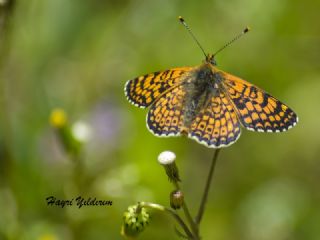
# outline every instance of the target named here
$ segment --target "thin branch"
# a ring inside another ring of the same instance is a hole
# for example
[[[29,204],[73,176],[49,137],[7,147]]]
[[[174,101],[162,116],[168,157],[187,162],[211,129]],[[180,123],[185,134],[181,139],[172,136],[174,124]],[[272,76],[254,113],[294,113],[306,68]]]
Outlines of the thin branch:
[[[190,240],[190,238],[181,232],[180,231],[177,227],[176,225],[174,228],[174,229],[176,233],[178,236],[179,237],[181,238]]]
[[[198,228],[192,217],[185,201],[184,199],[183,203],[182,208],[183,206],[183,210],[187,220],[188,221],[193,233],[195,238],[194,238],[195,240],[199,239],[198,232]],[[179,190],[180,190],[180,186],[178,182],[174,182],[175,187]]]
[[[205,187],[203,195],[199,209],[198,213],[195,219],[197,225],[198,227],[200,223],[203,216],[204,211],[207,200],[210,187],[210,183],[211,184],[214,171],[216,163],[220,150],[221,149],[217,149],[214,154],[210,168],[209,173]]]

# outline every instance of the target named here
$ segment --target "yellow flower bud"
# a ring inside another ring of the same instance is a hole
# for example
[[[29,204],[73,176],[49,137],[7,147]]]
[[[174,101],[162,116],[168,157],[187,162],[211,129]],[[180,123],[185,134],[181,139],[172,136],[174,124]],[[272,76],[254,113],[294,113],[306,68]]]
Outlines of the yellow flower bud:
[[[50,117],[50,124],[55,128],[63,128],[67,123],[67,118],[66,114],[64,110],[59,108],[56,108],[52,110]]]

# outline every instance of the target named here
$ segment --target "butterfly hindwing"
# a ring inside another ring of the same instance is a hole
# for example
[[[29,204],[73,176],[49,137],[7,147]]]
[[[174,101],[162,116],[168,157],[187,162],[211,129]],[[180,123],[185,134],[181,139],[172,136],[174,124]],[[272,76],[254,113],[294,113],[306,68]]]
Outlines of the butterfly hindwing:
[[[136,106],[143,108],[150,106],[159,96],[171,87],[177,84],[181,81],[183,75],[189,72],[190,67],[181,67],[179,68],[174,68],[166,71],[156,72],[142,76],[136,78],[128,81],[125,86],[125,94],[130,102]]]
[[[185,96],[185,92],[181,84],[173,87],[166,92],[162,94],[162,96],[158,99],[155,102],[151,107],[147,115],[147,126],[150,131],[154,134],[158,136],[176,136],[180,135],[180,131],[182,126],[183,120],[183,100]]]
[[[188,136],[205,145],[208,147],[213,148],[225,147],[233,143],[239,138],[241,133],[239,121],[238,121],[236,112],[234,110],[233,106],[225,95],[221,90],[219,93],[214,96],[210,99],[206,108],[202,109],[195,119],[191,125]]]
[[[243,126],[249,130],[264,132],[280,132],[288,130],[296,124],[298,120],[297,115],[286,105],[261,89],[241,79],[226,73],[224,75],[223,85],[226,91],[233,103]]]

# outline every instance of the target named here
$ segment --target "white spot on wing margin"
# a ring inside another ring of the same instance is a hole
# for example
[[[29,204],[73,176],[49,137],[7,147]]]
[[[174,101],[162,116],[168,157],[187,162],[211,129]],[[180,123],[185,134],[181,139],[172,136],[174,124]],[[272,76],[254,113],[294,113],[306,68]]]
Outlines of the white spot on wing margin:
[[[191,136],[191,133],[188,134],[188,136],[191,140],[192,139],[201,144],[204,145],[209,148],[222,148],[227,147],[231,145],[237,141],[240,137],[241,133],[241,127],[240,130],[239,134],[234,141],[230,142],[227,144],[222,144],[218,145],[218,146],[213,144],[209,145],[206,141],[202,140],[200,140],[195,136]]]

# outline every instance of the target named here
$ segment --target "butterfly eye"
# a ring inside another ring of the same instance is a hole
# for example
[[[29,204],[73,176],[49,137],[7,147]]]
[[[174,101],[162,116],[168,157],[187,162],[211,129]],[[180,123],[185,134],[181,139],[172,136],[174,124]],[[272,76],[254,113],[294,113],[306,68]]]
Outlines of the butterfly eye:
[[[215,66],[217,65],[216,61],[213,55],[212,54],[209,60],[210,63]]]
[[[215,66],[218,64],[216,62],[214,56],[215,55],[209,54],[207,55],[206,56],[206,61],[205,59],[206,62],[211,64]]]

